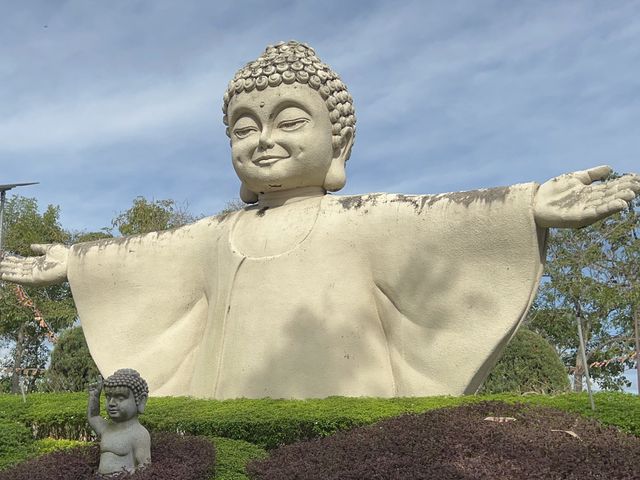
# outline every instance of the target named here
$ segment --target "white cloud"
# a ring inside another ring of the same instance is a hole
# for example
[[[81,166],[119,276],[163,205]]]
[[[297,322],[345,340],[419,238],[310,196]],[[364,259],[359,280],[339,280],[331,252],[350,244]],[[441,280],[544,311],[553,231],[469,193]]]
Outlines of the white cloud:
[[[221,85],[221,80],[212,74],[204,74],[187,80],[183,83],[167,83],[159,85],[150,85],[138,91],[106,92],[91,92],[59,102],[40,105],[12,117],[0,119],[0,151],[16,153],[34,150],[79,150],[119,143],[125,140],[162,136],[164,132],[174,129],[182,130],[211,121],[212,113],[217,105],[212,98],[212,85]]]
[[[7,178],[42,180],[38,195],[62,206],[64,220],[76,225],[103,224],[139,194],[188,200],[208,213],[238,186],[228,162],[229,151],[220,121],[220,98],[235,69],[259,54],[267,43],[294,38],[309,42],[343,77],[354,95],[358,117],[358,131],[346,192],[386,191],[437,192],[543,179],[592,164],[611,163],[623,172],[637,169],[640,98],[637,93],[640,58],[640,6],[634,3],[482,2],[369,2],[366,9],[355,2],[189,2],[185,4],[163,1],[98,6],[72,1],[52,7],[50,2],[24,4],[0,19],[0,82],[0,163]]]

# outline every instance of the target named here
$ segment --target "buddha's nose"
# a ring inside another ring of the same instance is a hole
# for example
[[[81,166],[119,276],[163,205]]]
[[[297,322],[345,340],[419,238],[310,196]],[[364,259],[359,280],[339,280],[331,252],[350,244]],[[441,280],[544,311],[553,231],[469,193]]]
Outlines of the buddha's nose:
[[[267,128],[263,129],[260,135],[259,142],[259,148],[263,150],[266,150],[273,147],[275,144],[271,137],[271,131]]]

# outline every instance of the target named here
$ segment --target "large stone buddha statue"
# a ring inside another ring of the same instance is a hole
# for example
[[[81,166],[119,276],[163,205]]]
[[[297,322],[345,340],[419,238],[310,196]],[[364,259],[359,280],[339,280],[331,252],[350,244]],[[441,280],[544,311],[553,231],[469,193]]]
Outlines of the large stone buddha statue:
[[[331,396],[421,396],[475,392],[522,321],[535,294],[543,267],[545,235],[547,227],[583,227],[624,208],[640,189],[640,177],[631,174],[608,182],[597,182],[610,174],[610,167],[599,167],[560,176],[540,185],[533,183],[492,189],[434,195],[373,194],[349,196],[328,194],[345,186],[345,165],[354,142],[355,120],[352,99],[339,77],[305,44],[290,42],[268,47],[262,56],[237,72],[224,97],[224,119],[231,142],[232,164],[241,182],[241,197],[249,207],[173,230],[73,245],[34,246],[40,257],[5,257],[0,267],[2,279],[25,284],[47,284],[69,280],[92,356],[103,373],[131,366],[145,375],[152,395],[188,395],[221,399],[241,397],[307,398]]]

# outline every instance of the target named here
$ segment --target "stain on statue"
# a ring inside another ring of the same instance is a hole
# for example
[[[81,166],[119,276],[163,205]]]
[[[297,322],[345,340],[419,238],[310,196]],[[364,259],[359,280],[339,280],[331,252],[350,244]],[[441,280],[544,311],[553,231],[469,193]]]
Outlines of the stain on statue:
[[[238,71],[223,97],[224,120],[231,143],[232,164],[240,180],[240,196],[249,206],[231,214],[208,218],[175,230],[73,245],[35,245],[39,257],[5,257],[0,265],[1,279],[28,285],[45,285],[69,280],[90,350],[102,373],[130,365],[145,373],[152,395],[186,395],[221,399],[242,397],[307,398],[335,395],[388,397],[475,393],[520,324],[534,297],[542,271],[546,232],[549,227],[578,228],[624,209],[640,190],[640,176],[631,174],[605,182],[612,169],[602,166],[563,175],[541,184],[531,183],[492,189],[434,195],[377,194],[349,196],[332,195],[346,184],[345,166],[354,143],[356,122],[352,97],[338,75],[307,45],[292,41],[269,46],[261,56]]]
[[[151,463],[150,436],[146,428],[141,425],[137,417],[144,411],[148,395],[148,387],[146,382],[137,371],[130,369],[120,369],[108,378],[89,387],[88,416],[88,422],[97,435],[100,441],[100,459],[98,473],[102,475],[109,475],[124,472],[132,473]],[[103,386],[106,399],[106,409],[111,422],[100,416],[100,397]]]

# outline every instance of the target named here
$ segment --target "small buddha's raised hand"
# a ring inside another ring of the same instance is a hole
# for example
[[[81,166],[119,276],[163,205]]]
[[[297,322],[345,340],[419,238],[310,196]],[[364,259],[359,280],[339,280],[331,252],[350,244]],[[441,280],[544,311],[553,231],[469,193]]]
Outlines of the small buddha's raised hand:
[[[24,257],[8,254],[4,255],[0,263],[0,279],[4,281],[9,281],[24,285],[28,285],[45,286],[60,283],[65,281],[67,277],[67,262],[69,247],[61,244],[35,244],[30,247],[35,252],[43,255],[35,257]]]
[[[99,374],[98,377],[97,381],[92,383],[88,385],[88,390],[90,395],[93,395],[99,397],[103,389],[104,383],[103,377]]]
[[[574,228],[584,227],[626,208],[629,202],[633,200],[640,191],[640,176],[636,174],[627,174],[615,179],[599,183],[592,183],[604,179],[611,174],[612,170],[609,166],[599,166],[585,170],[566,174],[554,178],[542,184],[536,194],[534,202],[534,215],[537,225],[541,227]]]

